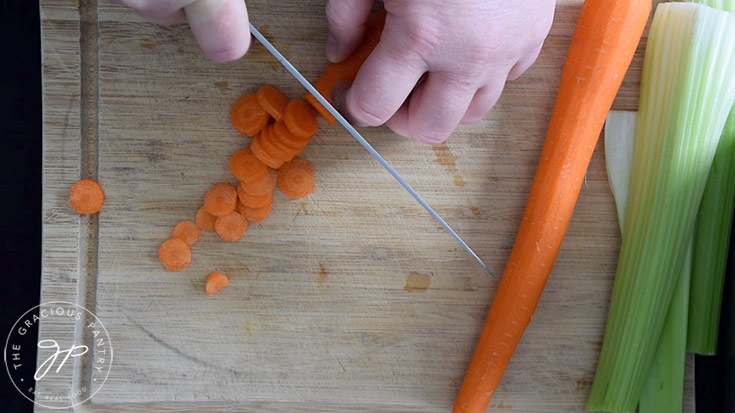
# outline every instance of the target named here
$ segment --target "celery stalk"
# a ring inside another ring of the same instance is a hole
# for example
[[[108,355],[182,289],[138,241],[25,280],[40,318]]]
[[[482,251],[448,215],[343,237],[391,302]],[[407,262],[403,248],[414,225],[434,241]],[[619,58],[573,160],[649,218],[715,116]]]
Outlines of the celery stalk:
[[[687,351],[703,354],[714,354],[717,349],[718,333],[724,280],[735,201],[735,107],[733,107],[720,140],[709,175],[698,214],[696,231],[688,318],[690,327],[687,340]]]
[[[589,410],[634,411],[651,367],[677,280],[693,231],[696,215],[717,144],[727,115],[735,100],[735,24],[734,14],[691,3],[663,3],[658,5],[650,31],[644,62],[634,156],[621,248],[605,334],[596,374],[587,404]]]
[[[682,411],[687,331],[687,319],[693,245],[690,241],[685,262],[681,270],[655,352],[653,364],[649,372],[640,398],[639,413],[658,412],[676,413]],[[630,171],[633,161],[637,116],[636,112],[611,111],[606,120],[604,141],[607,174],[616,205],[621,231],[623,226],[630,182]]]

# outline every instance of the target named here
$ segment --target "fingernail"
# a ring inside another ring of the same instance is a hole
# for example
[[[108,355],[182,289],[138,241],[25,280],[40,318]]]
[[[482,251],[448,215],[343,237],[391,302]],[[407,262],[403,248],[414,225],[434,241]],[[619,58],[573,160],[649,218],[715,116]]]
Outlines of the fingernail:
[[[329,32],[327,37],[326,48],[327,59],[331,62],[337,62],[339,59],[338,52],[339,52],[338,48],[338,44],[337,40],[331,32]]]

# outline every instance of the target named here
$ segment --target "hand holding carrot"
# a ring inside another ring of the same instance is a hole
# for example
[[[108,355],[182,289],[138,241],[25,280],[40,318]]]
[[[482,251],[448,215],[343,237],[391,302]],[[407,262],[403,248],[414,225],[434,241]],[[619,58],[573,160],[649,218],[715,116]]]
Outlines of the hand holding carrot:
[[[251,36],[249,30],[247,9],[244,0],[112,0],[126,5],[134,9],[142,16],[153,22],[163,24],[174,24],[187,20],[193,33],[205,54],[214,61],[221,62],[235,60],[243,56],[249,48]]]
[[[552,24],[555,0],[531,0],[520,2],[503,2],[495,0],[385,0],[386,20],[381,39],[358,73],[350,88],[334,89],[334,100],[357,125],[375,126],[385,123],[398,133],[431,144],[439,143],[446,139],[459,123],[472,123],[481,119],[496,102],[507,80],[515,79],[532,65]],[[375,0],[328,0],[326,10],[329,26],[327,54],[331,61],[343,61],[360,43]]]

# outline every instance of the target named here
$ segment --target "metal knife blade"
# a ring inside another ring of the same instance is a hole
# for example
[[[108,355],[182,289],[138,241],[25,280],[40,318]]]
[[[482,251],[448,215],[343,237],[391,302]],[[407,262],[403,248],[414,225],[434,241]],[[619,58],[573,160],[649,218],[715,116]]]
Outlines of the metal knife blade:
[[[250,30],[252,34],[312,95],[327,109],[348,132],[379,162],[413,197],[464,249],[488,273],[493,276],[495,275],[490,269],[482,260],[456,232],[452,228],[411,186],[370,144],[333,106],[330,102],[321,95],[311,84],[260,32],[251,22],[250,24]]]

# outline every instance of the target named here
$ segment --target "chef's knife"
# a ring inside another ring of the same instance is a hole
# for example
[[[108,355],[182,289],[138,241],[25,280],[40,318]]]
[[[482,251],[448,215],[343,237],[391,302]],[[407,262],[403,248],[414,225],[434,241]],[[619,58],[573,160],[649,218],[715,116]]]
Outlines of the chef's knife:
[[[474,251],[469,246],[448,224],[410,185],[362,136],[310,83],[258,30],[251,22],[250,24],[250,30],[252,34],[285,68],[326,108],[349,133],[405,188],[416,200],[444,229],[450,233],[453,238],[481,265],[483,269],[491,275],[495,275]]]

